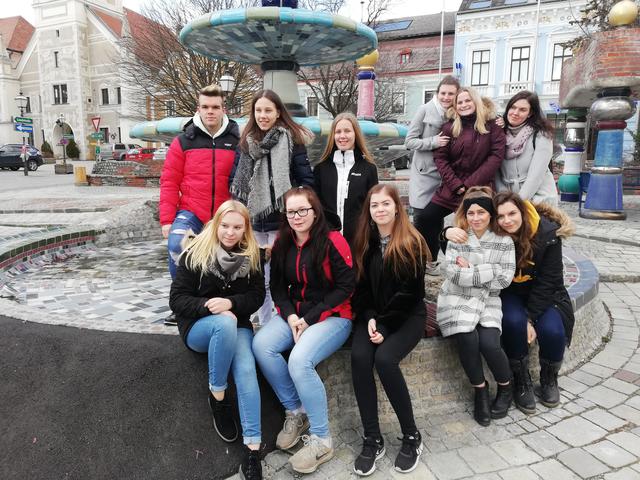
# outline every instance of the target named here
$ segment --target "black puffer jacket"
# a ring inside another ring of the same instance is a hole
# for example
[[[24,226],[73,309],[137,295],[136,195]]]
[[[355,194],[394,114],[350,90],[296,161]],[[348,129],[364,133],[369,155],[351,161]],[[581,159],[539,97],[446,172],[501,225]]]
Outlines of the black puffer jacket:
[[[217,297],[229,299],[232,304],[231,312],[237,316],[238,328],[253,328],[249,317],[264,303],[265,293],[264,278],[262,272],[252,272],[247,277],[228,282],[209,272],[201,276],[200,271],[192,271],[185,266],[185,256],[181,256],[175,279],[172,283],[170,293],[170,306],[177,319],[179,332],[186,345],[186,338],[191,328],[196,321],[212,313],[204,306],[205,302],[211,298]]]
[[[364,267],[365,275],[358,281],[353,301],[353,306],[358,322],[376,319],[377,329],[384,335],[392,332],[399,328],[408,317],[414,315],[421,315],[426,319],[426,308],[424,302],[425,286],[424,282],[425,268],[424,262],[418,262],[418,270],[416,275],[413,265],[407,266],[400,275],[396,275],[392,265],[384,261],[380,245],[380,239],[377,231],[371,233],[369,247],[364,259]]]
[[[534,323],[549,307],[555,306],[561,314],[568,345],[571,340],[575,319],[572,304],[567,290],[564,284],[564,278],[562,256],[562,239],[570,235],[573,230],[572,222],[563,212],[545,204],[539,204],[534,207],[541,218],[534,237],[533,266],[517,271],[513,281],[503,292],[517,295],[523,298],[529,317]]]

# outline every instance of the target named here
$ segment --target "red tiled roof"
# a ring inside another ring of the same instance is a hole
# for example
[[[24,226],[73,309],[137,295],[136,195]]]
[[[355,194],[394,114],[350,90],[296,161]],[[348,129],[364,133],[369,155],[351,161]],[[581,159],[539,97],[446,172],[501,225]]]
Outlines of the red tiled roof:
[[[96,8],[87,7],[118,37],[121,37],[122,33],[122,20],[103,11]]]
[[[21,16],[13,16],[15,17],[0,18],[0,33],[2,36],[4,48],[20,52],[24,52],[35,30],[33,26]]]

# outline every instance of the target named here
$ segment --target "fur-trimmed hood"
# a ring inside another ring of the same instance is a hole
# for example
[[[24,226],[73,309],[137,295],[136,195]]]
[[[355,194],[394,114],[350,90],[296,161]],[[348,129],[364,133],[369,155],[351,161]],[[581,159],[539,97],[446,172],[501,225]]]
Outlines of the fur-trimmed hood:
[[[571,236],[575,233],[575,224],[567,214],[561,210],[546,203],[540,203],[533,205],[540,216],[546,218],[559,226],[555,233],[560,238],[565,239]]]

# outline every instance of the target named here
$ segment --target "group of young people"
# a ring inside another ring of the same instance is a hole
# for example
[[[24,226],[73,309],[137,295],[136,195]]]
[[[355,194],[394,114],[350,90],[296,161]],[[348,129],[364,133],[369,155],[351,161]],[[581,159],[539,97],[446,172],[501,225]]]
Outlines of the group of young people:
[[[424,300],[425,273],[441,271],[445,279],[438,302],[438,320],[443,336],[455,336],[462,364],[475,391],[474,417],[482,426],[505,415],[513,399],[521,410],[531,413],[536,407],[527,359],[529,345],[537,336],[540,350],[542,402],[549,406],[558,405],[557,375],[573,322],[571,304],[562,279],[561,238],[571,232],[568,220],[554,206],[556,188],[546,190],[552,138],[535,93],[518,94],[509,102],[503,122],[498,121],[492,107],[471,89],[461,88],[454,77],[444,77],[434,98],[420,109],[410,127],[405,145],[414,151],[410,181],[410,203],[414,213],[414,228],[394,186],[378,183],[376,166],[354,114],[342,113],[334,119],[325,150],[315,168],[311,169],[305,148],[313,134],[295,122],[276,93],[268,89],[255,94],[243,133],[224,113],[222,92],[216,85],[200,90],[197,113],[169,149],[161,179],[160,220],[168,245],[172,284],[169,302],[183,340],[189,349],[209,355],[209,401],[215,430],[227,443],[237,440],[238,431],[227,392],[230,373],[234,380],[245,454],[239,473],[244,479],[262,479],[260,459],[260,399],[256,363],[285,409],[284,424],[275,446],[286,451],[304,443],[288,460],[295,471],[309,474],[334,456],[325,389],[315,367],[341,347],[352,334],[351,359],[353,386],[363,426],[362,450],[354,462],[354,471],[363,477],[372,474],[386,450],[379,423],[375,370],[400,423],[402,444],[394,461],[397,472],[411,472],[417,465],[424,446],[413,415],[411,398],[399,364],[423,338],[426,315]],[[491,406],[480,355],[484,357],[499,387]],[[443,218],[455,210],[455,227],[443,229]],[[437,263],[439,247],[446,249],[445,261]],[[495,196],[489,184],[505,190]]]

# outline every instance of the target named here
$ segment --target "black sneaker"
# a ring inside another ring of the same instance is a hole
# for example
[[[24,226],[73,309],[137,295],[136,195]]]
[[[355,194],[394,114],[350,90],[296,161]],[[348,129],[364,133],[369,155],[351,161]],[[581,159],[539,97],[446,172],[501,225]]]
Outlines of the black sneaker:
[[[362,451],[356,459],[354,463],[354,471],[357,475],[364,476],[368,476],[375,472],[376,468],[375,462],[384,456],[385,452],[385,448],[383,439],[370,436],[363,437],[363,444]]]
[[[228,399],[228,395],[221,401],[216,400],[210,392],[208,399],[213,418],[213,425],[216,431],[222,440],[229,443],[234,442],[238,437],[238,428],[234,418],[231,406]]]
[[[171,326],[177,326],[177,320],[175,314],[172,312],[171,314],[167,316],[164,320],[164,325]]]
[[[420,433],[417,432],[412,435],[405,435],[401,438],[397,438],[402,441],[402,446],[395,460],[395,469],[402,473],[407,473],[412,471],[418,466],[419,458],[423,450]]]
[[[262,480],[262,468],[259,450],[251,450],[245,444],[244,451],[245,456],[244,457],[239,472],[240,479],[245,480]]]

